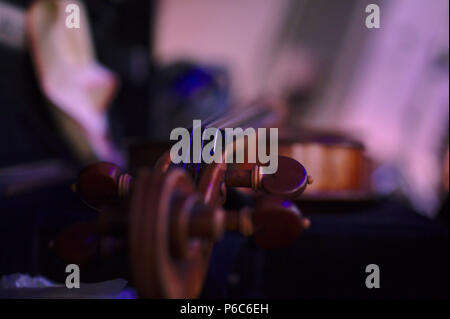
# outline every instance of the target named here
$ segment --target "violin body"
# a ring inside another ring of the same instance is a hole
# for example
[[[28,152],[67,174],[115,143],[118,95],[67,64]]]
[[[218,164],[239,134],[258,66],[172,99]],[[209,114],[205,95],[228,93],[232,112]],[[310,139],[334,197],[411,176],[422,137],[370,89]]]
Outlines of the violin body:
[[[364,199],[370,196],[370,162],[366,156],[364,147],[361,143],[343,136],[332,134],[316,133],[305,136],[296,136],[292,134],[286,134],[280,139],[279,146],[279,154],[290,157],[302,163],[305,167],[310,175],[314,176],[314,183],[309,186],[302,199],[333,200],[345,200]]]

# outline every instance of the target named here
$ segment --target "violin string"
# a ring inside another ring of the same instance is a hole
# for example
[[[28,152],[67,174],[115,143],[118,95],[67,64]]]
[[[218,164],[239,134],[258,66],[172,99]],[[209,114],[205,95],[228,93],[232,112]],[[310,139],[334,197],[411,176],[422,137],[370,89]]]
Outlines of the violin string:
[[[254,127],[256,125],[264,127],[264,126],[269,125],[274,122],[274,114],[272,109],[265,103],[256,103],[251,104],[246,107],[237,107],[232,111],[227,114],[215,114],[203,120],[201,127],[202,131],[207,128],[215,128],[219,130],[222,130],[226,128],[235,128],[239,127],[243,129]],[[196,158],[200,159],[205,142],[202,137],[199,154],[193,154],[192,159]],[[215,152],[218,138],[222,138],[222,142],[224,137],[216,133],[213,139],[214,146],[212,151]],[[195,180],[201,164],[200,162],[199,164],[195,165],[194,172]],[[226,141],[222,144],[222,148],[224,149]],[[192,142],[193,134],[191,134],[191,146]],[[182,165],[186,168],[186,164]],[[233,144],[233,141],[229,142]]]

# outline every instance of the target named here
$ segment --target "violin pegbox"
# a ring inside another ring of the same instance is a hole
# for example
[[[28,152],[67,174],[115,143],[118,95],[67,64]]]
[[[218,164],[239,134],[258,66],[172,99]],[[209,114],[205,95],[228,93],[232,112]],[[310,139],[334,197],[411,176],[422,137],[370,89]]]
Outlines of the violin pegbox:
[[[309,227],[309,220],[302,217],[300,211],[288,198],[297,198],[304,190],[309,180],[305,170],[301,164],[289,158],[279,157],[279,167],[276,173],[268,175],[261,166],[255,166],[250,169],[243,167],[230,167],[225,163],[216,163],[205,165],[199,170],[195,184],[190,171],[167,165],[158,165],[152,170],[142,169],[135,178],[122,172],[117,165],[110,163],[97,163],[86,168],[81,172],[74,188],[88,205],[100,211],[96,231],[108,236],[111,229],[124,229],[120,237],[115,240],[126,245],[115,245],[127,252],[132,278],[141,298],[194,298],[200,294],[208,267],[213,243],[221,237],[224,231],[237,231],[245,236],[253,235],[257,246],[268,249],[281,247],[295,241],[304,229]],[[226,211],[222,209],[227,187],[250,187],[265,194],[256,198],[254,208],[244,208],[238,211]],[[81,255],[86,261],[89,256]],[[122,224],[117,225],[118,219]]]

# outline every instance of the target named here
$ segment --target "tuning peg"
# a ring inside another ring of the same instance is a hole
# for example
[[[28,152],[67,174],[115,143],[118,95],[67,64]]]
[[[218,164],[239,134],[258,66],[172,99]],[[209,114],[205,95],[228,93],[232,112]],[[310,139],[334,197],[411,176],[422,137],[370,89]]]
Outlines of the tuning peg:
[[[98,254],[99,243],[98,234],[98,228],[96,223],[92,221],[88,222],[80,222],[69,227],[60,233],[55,241],[50,241],[50,247],[64,262],[73,263],[81,266],[86,264],[95,258]]]
[[[78,193],[84,202],[88,205],[96,209],[100,209],[102,206],[109,205],[115,205],[121,200],[127,199],[129,195],[131,186],[131,176],[125,173],[122,173],[120,169],[116,164],[104,162],[100,162],[86,167],[81,172],[76,182],[73,186],[73,190]]]
[[[269,194],[280,196],[292,199],[297,199],[303,192],[308,184],[312,183],[312,178],[308,176],[304,167],[297,161],[289,157],[279,156],[278,159],[278,170],[272,174],[265,174],[263,167],[264,166],[256,165],[251,169],[231,169],[226,171],[225,178],[225,182],[227,186],[236,187],[250,187],[255,190],[262,190]]]
[[[282,247],[290,244],[296,240],[300,235],[303,229],[308,229],[310,226],[310,220],[302,216],[299,210],[291,201],[279,197],[269,196],[262,196],[256,200],[255,205],[253,209],[245,208],[238,211],[226,211],[226,229],[230,231],[237,231],[246,236],[253,235],[257,245],[265,249],[270,249]]]
[[[251,169],[230,169],[225,172],[225,185],[231,187],[248,187],[257,190],[262,190],[269,194],[276,195],[292,199],[297,199],[303,192],[308,184],[312,183],[312,178],[308,176],[304,167],[297,161],[287,157],[278,156],[278,170],[273,174],[265,174],[262,166],[256,165]],[[110,206],[116,204],[122,200],[128,200],[132,186],[132,177],[126,173],[122,173],[120,168],[116,164],[104,162],[100,162],[89,166],[82,170],[76,182],[73,186],[73,190],[77,192],[86,204],[96,209],[106,205]]]
[[[57,238],[49,243],[49,248],[53,250],[57,256],[67,263],[74,263],[83,266],[88,264],[101,257],[107,257],[119,254],[124,252],[126,248],[124,237],[107,234],[105,232],[104,226],[96,220],[91,221],[85,221],[74,224],[65,229],[59,234]]]

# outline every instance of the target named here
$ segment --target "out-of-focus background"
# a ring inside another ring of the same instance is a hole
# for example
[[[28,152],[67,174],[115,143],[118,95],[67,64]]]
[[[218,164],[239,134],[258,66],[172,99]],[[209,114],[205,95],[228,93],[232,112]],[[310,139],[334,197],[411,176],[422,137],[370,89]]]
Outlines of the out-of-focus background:
[[[448,139],[448,1],[380,1],[381,29],[369,29],[365,27],[367,1],[270,1],[182,1],[171,0],[161,3],[157,20],[154,55],[157,61],[168,63],[184,58],[204,63],[223,66],[229,73],[233,100],[248,101],[257,96],[275,94],[291,98],[290,122],[296,127],[313,127],[319,129],[343,131],[359,139],[366,145],[368,154],[381,164],[376,173],[375,188],[384,193],[398,188],[408,196],[419,211],[433,216],[438,203],[436,190],[442,182],[441,170]],[[308,94],[308,99],[297,99],[303,94]]]
[[[436,220],[448,222],[448,139],[449,117],[449,3],[445,0],[376,0],[230,0],[224,1],[192,0],[136,1],[107,0],[65,1],[43,0],[34,2],[25,0],[0,0],[0,200],[3,214],[11,216],[9,220],[0,216],[0,228],[5,230],[1,241],[16,241],[17,245],[3,250],[0,273],[35,272],[56,266],[41,263],[36,248],[16,232],[6,232],[12,225],[39,238],[51,235],[45,231],[78,219],[79,204],[71,194],[54,198],[51,190],[74,179],[78,170],[86,164],[101,160],[116,162],[125,168],[130,166],[129,148],[142,142],[167,143],[171,129],[178,126],[190,127],[192,120],[243,109],[257,99],[275,99],[284,101],[288,116],[279,129],[290,136],[286,140],[299,142],[307,135],[309,141],[327,139],[318,146],[350,144],[364,156],[365,177],[364,194],[357,192],[356,200],[369,204],[380,199],[393,200],[404,208],[384,208],[383,222],[397,224],[396,210],[408,209],[405,227],[415,234],[410,225],[430,225],[423,235],[426,239],[440,233],[448,242],[448,232],[433,229]],[[81,29],[68,29],[65,24],[68,14],[64,9],[69,2],[81,5]],[[380,28],[366,28],[367,4],[376,3],[380,10]],[[319,151],[307,154],[303,151],[292,151],[314,171]],[[347,222],[354,228],[361,227],[361,220],[334,219],[323,221],[329,229]],[[319,186],[334,178],[318,170]],[[355,194],[343,200],[341,195],[336,202],[355,201]],[[42,212],[44,206],[62,213]],[[16,255],[20,249],[29,253]],[[369,218],[369,225],[378,225]]]

